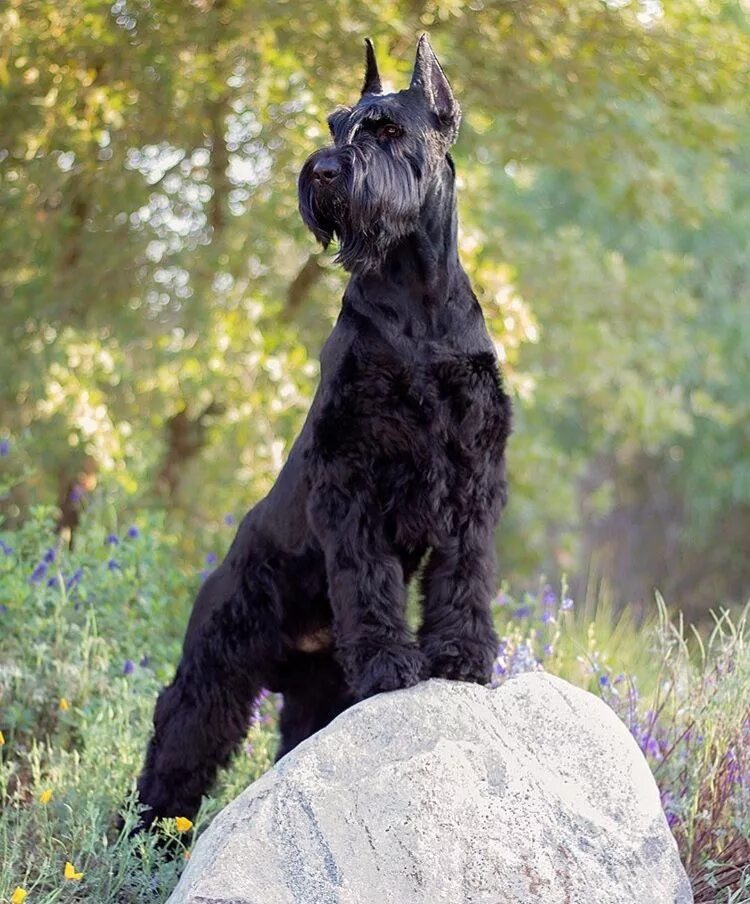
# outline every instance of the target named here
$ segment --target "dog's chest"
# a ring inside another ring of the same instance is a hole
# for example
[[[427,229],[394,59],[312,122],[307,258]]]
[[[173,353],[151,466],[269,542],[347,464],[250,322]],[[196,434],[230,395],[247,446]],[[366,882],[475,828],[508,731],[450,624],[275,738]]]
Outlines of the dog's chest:
[[[503,389],[495,357],[490,351],[471,354],[453,353],[433,356],[417,362],[405,362],[392,355],[372,350],[366,355],[349,354],[333,379],[314,427],[314,458],[324,467],[338,469],[343,481],[364,482],[377,497],[383,511],[408,511],[409,516],[422,522],[448,506],[455,509],[498,479],[498,471],[510,426],[510,403]]]

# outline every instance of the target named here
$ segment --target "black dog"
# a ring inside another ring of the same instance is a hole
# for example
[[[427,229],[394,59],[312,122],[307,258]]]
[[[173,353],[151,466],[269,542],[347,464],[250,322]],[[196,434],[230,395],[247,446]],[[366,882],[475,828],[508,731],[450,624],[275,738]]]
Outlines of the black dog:
[[[263,686],[283,693],[280,757],[359,698],[410,686],[429,676],[488,682],[497,645],[489,605],[494,586],[494,529],[506,497],[504,452],[512,415],[479,305],[457,255],[454,165],[448,151],[457,135],[461,111],[426,37],[421,37],[410,89],[384,95],[371,43],[367,43],[367,70],[361,100],[329,117],[333,145],[311,155],[299,179],[300,211],[305,222],[323,243],[339,238],[339,261],[352,272],[337,323],[321,354],[321,381],[306,422],[272,491],[245,516],[223,564],[207,579],[196,599],[175,678],[157,699],[153,735],[138,786],[146,826],[157,816],[193,815],[216,774],[245,735],[253,703]],[[421,577],[423,622],[416,638],[405,620],[406,585],[429,552]]]

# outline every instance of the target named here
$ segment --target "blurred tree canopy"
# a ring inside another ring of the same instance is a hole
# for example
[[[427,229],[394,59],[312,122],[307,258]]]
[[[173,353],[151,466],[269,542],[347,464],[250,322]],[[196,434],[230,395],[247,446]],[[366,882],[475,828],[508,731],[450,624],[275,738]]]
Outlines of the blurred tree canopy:
[[[4,518],[14,524],[36,500],[57,502],[63,525],[74,527],[83,498],[97,483],[117,483],[134,508],[164,506],[184,527],[186,545],[205,522],[246,508],[269,487],[305,414],[317,373],[316,356],[335,315],[345,278],[314,245],[296,212],[296,176],[306,155],[327,140],[325,113],[356,98],[362,75],[363,37],[374,37],[382,70],[400,88],[410,72],[417,35],[427,29],[465,111],[457,158],[464,258],[491,325],[517,400],[517,429],[510,452],[512,500],[499,540],[504,575],[523,583],[538,570],[576,575],[580,586],[604,584],[618,603],[648,599],[656,585],[675,603],[692,609],[748,596],[750,575],[750,6],[746,0],[445,0],[359,3],[299,0],[114,0],[7,0],[0,11],[0,439],[10,439],[10,452],[0,460]]]

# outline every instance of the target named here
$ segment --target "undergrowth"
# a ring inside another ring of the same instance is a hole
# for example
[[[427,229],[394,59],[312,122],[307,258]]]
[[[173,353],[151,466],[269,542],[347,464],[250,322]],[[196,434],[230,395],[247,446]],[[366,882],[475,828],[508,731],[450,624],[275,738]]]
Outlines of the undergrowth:
[[[193,841],[220,808],[271,766],[276,743],[277,697],[263,698],[241,751],[201,810],[193,831],[181,832],[185,825],[165,819],[158,835],[126,837],[134,819],[133,786],[148,735],[155,694],[170,677],[178,657],[181,635],[195,590],[216,558],[212,552],[192,570],[177,562],[177,540],[152,513],[135,524],[120,525],[93,507],[77,532],[73,551],[61,545],[53,530],[52,511],[41,509],[19,531],[0,533],[0,903],[98,902],[164,902],[178,878]],[[493,604],[501,639],[494,679],[497,684],[522,671],[543,668],[603,697],[627,724],[647,758],[661,790],[664,809],[694,887],[697,903],[738,904],[750,901],[750,667],[747,614],[718,613],[713,630],[705,637],[670,619],[661,600],[653,621],[640,626],[626,613],[616,616],[604,606],[577,607],[564,588],[559,593],[541,582],[537,592],[515,597],[503,589]],[[232,532],[229,517],[214,545],[228,544]],[[169,835],[181,856],[166,854],[162,836]],[[126,817],[126,829],[118,833],[114,821],[121,811]]]

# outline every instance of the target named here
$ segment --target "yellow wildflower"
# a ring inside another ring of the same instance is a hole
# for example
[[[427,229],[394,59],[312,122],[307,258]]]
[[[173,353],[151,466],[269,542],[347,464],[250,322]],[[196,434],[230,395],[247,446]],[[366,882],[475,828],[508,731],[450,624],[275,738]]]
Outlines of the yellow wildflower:
[[[59,709],[64,712],[70,710],[70,704],[66,697],[61,697],[59,703]]]
[[[193,826],[193,822],[189,819],[185,817],[175,817],[175,824],[178,831],[182,833],[189,831]]]
[[[10,900],[11,904],[23,904],[27,896],[27,892],[18,885],[13,892]]]
[[[83,872],[78,872],[70,861],[65,863],[64,874],[64,878],[67,880],[76,881],[80,880],[83,876]]]
[[[51,789],[46,789],[41,792],[39,799],[40,803],[44,805],[48,804],[52,797],[53,793]]]
[[[5,743],[5,739],[2,731],[0,731],[0,746],[3,746]]]
[[[183,855],[184,860],[187,861],[190,859],[191,853],[189,850],[187,851],[185,851]]]

